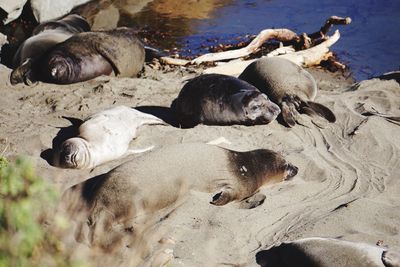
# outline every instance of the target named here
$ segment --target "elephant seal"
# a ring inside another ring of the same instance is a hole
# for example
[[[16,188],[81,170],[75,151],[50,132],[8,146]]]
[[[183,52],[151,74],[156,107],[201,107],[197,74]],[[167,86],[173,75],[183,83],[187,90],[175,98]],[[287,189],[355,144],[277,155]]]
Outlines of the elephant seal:
[[[301,266],[314,267],[335,267],[350,266],[391,267],[400,266],[400,251],[372,245],[364,243],[345,241],[340,239],[312,237],[313,238],[306,238],[284,243],[279,246],[271,248],[267,250],[261,251],[256,254],[256,261],[262,267],[278,267],[282,266],[293,267]]]
[[[161,210],[170,207],[175,208],[174,204],[189,194],[190,190],[213,193],[211,204],[221,206],[233,201],[240,201],[254,194],[261,186],[287,180],[296,175],[298,170],[295,166],[287,162],[279,153],[266,149],[260,149],[242,152],[233,151],[216,146],[200,143],[184,143],[161,148],[138,157],[119,166],[107,173],[90,179],[69,189],[64,193],[62,201],[72,218],[80,217],[82,226],[86,228],[86,222],[89,222],[89,238],[92,245],[116,228],[112,225],[126,224],[121,229],[129,228],[133,220],[145,216],[151,216]],[[78,232],[76,236],[82,236]]]
[[[126,106],[117,106],[97,113],[85,120],[79,128],[79,136],[65,140],[55,154],[54,165],[64,168],[70,168],[83,169],[92,168],[102,163],[116,159],[128,153],[136,153],[145,151],[146,150],[138,151],[134,150],[128,151],[129,144],[137,135],[137,128],[143,125],[158,124],[166,124],[162,120],[152,115],[144,113]]]
[[[291,61],[277,57],[259,59],[252,63],[240,74],[239,78],[253,85],[268,96],[273,102],[278,104],[282,111],[282,117],[284,121],[289,127],[293,127],[295,123],[300,121],[300,117],[299,113],[305,113],[313,117],[320,116],[331,122],[336,122],[335,116],[330,109],[321,104],[314,102],[317,92],[317,85],[311,74]]]
[[[33,77],[31,72],[32,64],[37,58],[39,58],[47,51],[55,45],[64,41],[71,37],[73,35],[82,32],[90,31],[90,27],[87,21],[82,17],[73,13],[59,20],[53,21],[48,21],[38,25],[33,31],[32,36],[23,42],[18,49],[13,59],[13,65],[14,69],[11,74],[10,81],[13,85],[24,82],[28,84]]]
[[[122,27],[107,31],[87,32],[76,34],[65,41],[56,45],[41,57],[34,62],[32,68],[35,72],[35,79],[50,83],[63,84],[69,84],[88,80],[101,75],[112,75],[123,77],[132,77],[138,74],[144,66],[145,52],[142,42],[137,38],[134,29]]]
[[[274,120],[280,112],[279,107],[268,99],[268,97],[253,86],[245,82],[234,77],[218,74],[206,74],[194,78],[184,85],[178,96],[173,102],[171,107],[174,111],[181,126],[185,128],[192,127],[200,123],[211,125],[226,125],[241,124],[246,125],[267,124]]]

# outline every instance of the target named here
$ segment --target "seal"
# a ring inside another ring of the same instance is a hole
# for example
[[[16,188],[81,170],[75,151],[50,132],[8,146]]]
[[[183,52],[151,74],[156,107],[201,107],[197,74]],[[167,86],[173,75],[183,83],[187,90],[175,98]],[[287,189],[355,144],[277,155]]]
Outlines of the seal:
[[[263,58],[252,63],[240,74],[239,78],[253,85],[268,96],[273,102],[279,105],[282,111],[282,117],[284,121],[289,127],[293,127],[296,122],[301,124],[301,118],[299,113],[305,113],[313,117],[320,116],[331,122],[336,122],[335,116],[331,110],[323,105],[313,101],[317,94],[317,84],[311,74],[291,61],[277,57],[270,58]],[[313,120],[314,123],[318,120]]]
[[[189,128],[201,123],[209,125],[226,125],[241,124],[246,125],[267,124],[274,120],[280,112],[279,107],[274,103],[270,101],[266,95],[262,93],[255,87],[248,83],[231,76],[216,74],[206,74],[194,78],[184,85],[178,96],[173,102],[171,106],[175,113],[178,120],[182,127]]]
[[[155,116],[141,112],[135,109],[125,106],[117,106],[97,113],[88,118],[79,128],[79,136],[65,140],[61,145],[59,149],[53,149],[58,152],[55,154],[54,165],[64,168],[68,168],[85,169],[92,168],[108,161],[114,160],[128,154],[143,152],[153,147],[142,150],[128,150],[129,144],[137,135],[137,130],[141,125],[160,124],[165,124],[165,122]]]
[[[51,83],[62,84],[67,84],[84,81],[94,78],[101,75],[113,75],[123,77],[132,77],[138,74],[143,68],[145,56],[145,51],[142,42],[137,38],[134,30],[130,28],[122,27],[108,31],[90,32],[79,33],[75,35],[63,42],[58,44],[48,51],[45,55],[35,62],[36,67],[34,69],[39,71],[37,75],[40,80]]]
[[[400,266],[400,252],[399,250],[376,246],[364,243],[346,241],[338,239],[330,238],[311,237],[283,243],[279,246],[271,248],[267,250],[261,251],[256,254],[256,260],[259,265],[263,267],[272,267],[285,266],[289,267],[302,266],[317,267],[330,266],[334,267],[351,266],[389,267]]]
[[[162,209],[175,208],[175,204],[189,194],[190,190],[213,193],[210,204],[221,206],[233,201],[240,201],[256,193],[261,186],[287,180],[296,175],[298,168],[286,161],[280,154],[268,149],[260,149],[242,152],[234,151],[211,145],[200,143],[185,143],[164,147],[138,157],[119,166],[107,173],[90,179],[67,190],[63,197],[63,203],[73,203],[66,206],[73,218],[81,217],[81,223],[85,225],[89,221],[89,236],[94,239],[103,237],[113,229],[112,225],[127,223],[123,228],[129,228],[134,218],[139,218],[144,215],[151,216]],[[84,215],[78,217],[73,211]],[[96,227],[105,227],[102,230]],[[95,233],[100,234],[96,238]]]
[[[52,21],[48,21],[38,25],[33,31],[32,36],[23,42],[18,49],[13,59],[13,65],[14,69],[11,74],[10,81],[13,85],[24,82],[29,84],[33,78],[31,73],[32,63],[38,58],[39,58],[47,51],[55,45],[64,41],[71,37],[73,35],[82,32],[90,31],[90,27],[87,21],[82,17],[76,14],[71,14],[59,20]]]

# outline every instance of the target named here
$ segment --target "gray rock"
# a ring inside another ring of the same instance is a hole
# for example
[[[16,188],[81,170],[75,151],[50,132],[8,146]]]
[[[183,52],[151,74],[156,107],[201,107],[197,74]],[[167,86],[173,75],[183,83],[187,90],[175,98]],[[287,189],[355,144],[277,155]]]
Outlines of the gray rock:
[[[28,0],[3,0],[1,1],[0,2],[0,8],[4,10],[8,15],[7,16],[3,21],[4,24],[7,24],[12,21],[16,19],[21,15],[23,7],[27,1]]]
[[[91,0],[65,0],[61,1],[47,0],[30,0],[33,13],[36,19],[40,23],[49,20],[53,19],[58,18],[69,13],[74,7],[81,5],[90,1]]]

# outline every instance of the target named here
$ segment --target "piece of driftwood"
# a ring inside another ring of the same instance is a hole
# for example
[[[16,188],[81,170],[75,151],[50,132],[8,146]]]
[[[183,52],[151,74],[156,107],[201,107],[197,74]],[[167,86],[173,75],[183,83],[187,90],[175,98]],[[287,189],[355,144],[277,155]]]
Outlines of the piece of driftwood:
[[[323,60],[332,55],[329,52],[329,47],[338,41],[340,37],[340,33],[337,29],[334,34],[323,42],[315,46],[308,49],[298,51],[294,51],[292,47],[281,47],[269,53],[265,57],[279,56],[287,59],[295,63],[300,66],[306,67],[319,64],[321,60]],[[257,59],[251,60],[237,60],[219,64],[218,66],[209,68],[204,71],[204,73],[213,73],[224,74],[228,75],[237,76],[250,64]]]
[[[266,29],[262,31],[245,47],[238,49],[214,53],[210,53],[197,57],[191,61],[187,60],[168,57],[161,57],[160,61],[166,64],[183,66],[191,64],[200,64],[206,62],[217,62],[218,66],[207,69],[205,73],[219,73],[223,74],[236,75],[254,60],[244,61],[239,59],[247,56],[258,51],[263,44],[270,40],[276,40],[282,42],[286,42],[292,44],[289,46],[281,47],[271,52],[266,56],[280,56],[288,59],[302,66],[307,66],[318,65],[322,60],[326,60],[333,55],[329,52],[329,47],[333,45],[340,37],[338,29],[330,38],[327,34],[332,25],[346,25],[352,22],[349,17],[343,18],[335,16],[330,16],[320,30],[310,34],[305,33],[298,35],[294,32],[288,29]],[[228,62],[222,63],[218,63],[218,61],[233,59],[235,59]]]
[[[285,29],[267,29],[260,32],[250,43],[250,44],[245,47],[239,49],[226,51],[215,53],[211,53],[203,55],[192,60],[192,64],[199,64],[204,62],[217,61],[238,58],[242,57],[247,56],[258,51],[261,46],[267,41],[272,40],[278,40],[282,42],[287,41],[292,41],[299,38],[297,34],[291,30]]]
[[[323,41],[327,38],[326,34],[333,25],[346,25],[352,22],[350,17],[344,18],[335,16],[331,16],[320,29],[319,31],[309,34],[304,33],[300,35],[298,35],[294,32],[288,29],[266,29],[262,31],[245,47],[239,49],[226,51],[215,53],[209,53],[193,59],[191,63],[198,64],[205,62],[226,60],[243,57],[247,56],[258,51],[261,46],[266,42],[270,40],[276,40],[282,42],[291,42],[297,49],[307,49]]]
[[[183,66],[187,65],[191,62],[188,60],[176,58],[168,57],[163,56],[165,57],[160,57],[160,61],[165,64],[181,66]]]

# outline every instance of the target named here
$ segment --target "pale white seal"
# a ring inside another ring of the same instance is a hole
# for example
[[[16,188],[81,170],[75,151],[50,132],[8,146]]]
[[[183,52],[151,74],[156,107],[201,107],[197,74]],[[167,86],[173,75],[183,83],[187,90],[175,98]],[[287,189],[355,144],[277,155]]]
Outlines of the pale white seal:
[[[91,168],[108,161],[114,160],[128,154],[143,152],[153,147],[141,150],[128,150],[130,141],[137,137],[137,128],[143,125],[158,124],[166,124],[164,121],[152,115],[144,113],[132,108],[125,106],[117,106],[97,113],[87,119],[79,128],[79,136],[68,139],[61,144],[59,153],[56,153],[55,161],[55,165],[66,168],[76,168],[78,169]]]

